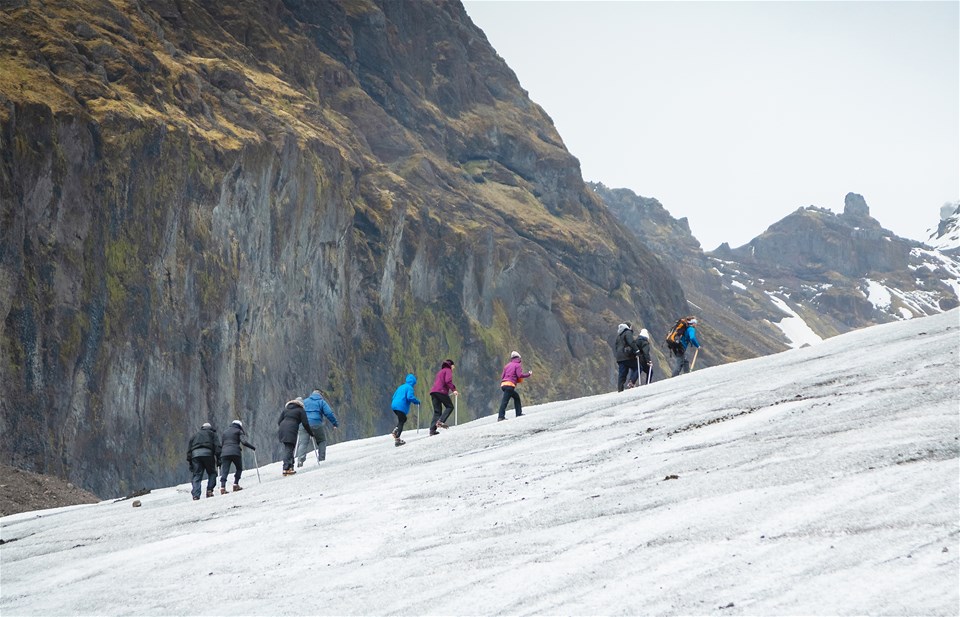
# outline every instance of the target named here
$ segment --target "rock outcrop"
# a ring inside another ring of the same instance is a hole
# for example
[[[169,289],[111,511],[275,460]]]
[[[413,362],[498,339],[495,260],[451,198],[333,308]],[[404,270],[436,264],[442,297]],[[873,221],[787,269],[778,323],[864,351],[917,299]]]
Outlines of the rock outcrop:
[[[243,419],[263,461],[275,455],[275,421],[282,403],[319,385],[327,390],[349,438],[387,433],[389,394],[409,370],[428,383],[443,357],[456,357],[463,418],[489,414],[498,398],[497,377],[510,349],[520,349],[536,376],[523,385],[530,403],[603,391],[612,386],[609,340],[620,320],[633,317],[657,332],[687,304],[676,278],[623,228],[582,182],[578,161],[567,151],[550,118],[528,95],[457,2],[160,0],[148,3],[95,0],[88,2],[7,3],[0,16],[0,314],[4,326],[0,338],[0,457],[6,463],[66,478],[105,497],[185,480],[185,442],[201,422]]]

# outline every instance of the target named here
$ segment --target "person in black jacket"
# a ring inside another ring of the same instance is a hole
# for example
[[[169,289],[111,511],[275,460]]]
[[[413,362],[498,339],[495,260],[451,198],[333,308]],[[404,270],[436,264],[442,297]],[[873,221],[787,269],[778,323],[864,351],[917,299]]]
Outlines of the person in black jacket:
[[[618,325],[618,334],[614,344],[615,359],[618,365],[617,391],[621,393],[624,389],[624,385],[633,370],[636,371],[636,357],[638,350],[629,321]]]
[[[216,483],[217,468],[220,464],[221,446],[215,430],[210,423],[206,421],[201,428],[191,439],[188,446],[187,459],[192,475],[192,496],[194,500],[200,500],[201,486],[204,472],[208,475],[208,481],[206,493],[206,497],[213,497]]]
[[[291,475],[296,473],[294,466],[294,452],[300,425],[304,428],[308,436],[314,436],[308,421],[301,396],[287,403],[282,411],[278,420],[278,437],[284,448],[283,475]]]
[[[241,420],[234,420],[224,432],[222,437],[220,489],[221,494],[227,494],[226,484],[232,463],[235,469],[233,492],[242,490],[239,484],[240,477],[243,469],[241,444],[252,450],[257,449],[244,439],[245,433]]]

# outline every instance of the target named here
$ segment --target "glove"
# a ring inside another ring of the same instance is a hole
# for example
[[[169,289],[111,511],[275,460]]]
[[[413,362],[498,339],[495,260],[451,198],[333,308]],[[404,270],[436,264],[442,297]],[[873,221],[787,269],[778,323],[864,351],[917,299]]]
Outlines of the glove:
[[[532,369],[528,371],[528,373],[531,377],[533,373]]]
[[[455,390],[452,393],[453,396],[455,397],[459,396],[459,392]]]
[[[246,442],[245,441],[243,445],[249,449],[254,451],[257,449],[251,444]]]
[[[221,467],[221,462],[220,458],[217,458],[216,461],[216,465],[218,468]]]

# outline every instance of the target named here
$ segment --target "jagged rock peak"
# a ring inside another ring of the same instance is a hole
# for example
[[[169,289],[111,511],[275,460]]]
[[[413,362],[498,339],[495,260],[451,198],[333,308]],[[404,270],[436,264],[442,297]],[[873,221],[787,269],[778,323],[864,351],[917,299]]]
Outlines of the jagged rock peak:
[[[845,196],[843,213],[848,216],[862,218],[868,218],[870,215],[869,208],[863,196],[862,195],[850,192]]]

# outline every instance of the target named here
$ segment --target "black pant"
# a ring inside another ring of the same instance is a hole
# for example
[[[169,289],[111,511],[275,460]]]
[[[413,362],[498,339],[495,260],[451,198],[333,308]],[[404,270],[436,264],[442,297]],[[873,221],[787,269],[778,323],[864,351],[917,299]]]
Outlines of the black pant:
[[[216,468],[216,460],[214,456],[199,456],[191,459],[190,464],[192,475],[192,496],[199,499],[201,492],[201,486],[204,472],[208,475],[207,491],[212,492],[216,484],[217,469]]]
[[[297,443],[289,443],[283,442],[284,451],[283,466],[284,471],[288,470],[292,470],[294,467],[294,451]]]
[[[225,487],[232,463],[235,468],[234,483],[236,486],[239,482],[243,468],[241,455],[229,455],[221,457],[221,474],[220,479],[221,487]]]
[[[393,410],[396,415],[398,421],[397,426],[395,430],[395,437],[399,439],[400,435],[402,431],[407,418],[407,414],[401,411]]]
[[[617,391],[621,393],[624,389],[624,385],[628,378],[630,372],[636,368],[636,360],[624,360],[617,362],[618,366],[618,370]]]
[[[516,417],[522,415],[521,399],[519,395],[516,391],[515,387],[511,386],[502,386],[501,389],[503,393],[502,399],[498,413],[498,418],[505,418],[506,407],[510,399],[513,399],[514,403]]]
[[[431,431],[435,430],[438,421],[444,423],[448,420],[450,415],[453,411],[454,406],[450,396],[448,394],[432,392],[430,394],[433,406],[434,414],[433,419],[430,425]],[[442,414],[441,410],[442,406],[446,408],[446,413]]]

